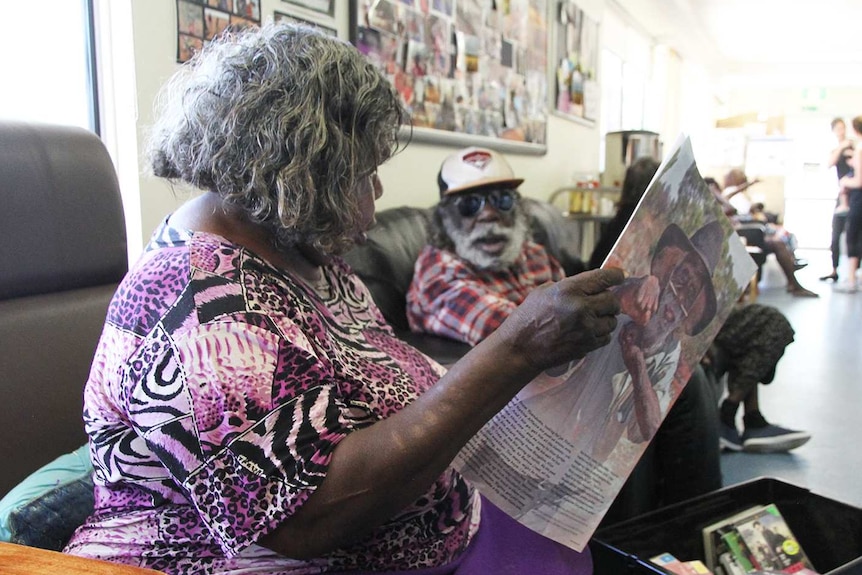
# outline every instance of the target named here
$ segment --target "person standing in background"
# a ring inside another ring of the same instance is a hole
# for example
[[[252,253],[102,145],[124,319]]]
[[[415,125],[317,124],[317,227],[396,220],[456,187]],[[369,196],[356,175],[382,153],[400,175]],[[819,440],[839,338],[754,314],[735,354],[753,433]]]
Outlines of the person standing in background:
[[[857,289],[857,279],[856,275],[862,255],[862,146],[854,150],[849,162],[852,171],[838,180],[840,187],[847,195],[849,208],[846,225],[846,234],[848,265],[848,274],[847,281],[836,285],[836,291],[847,293],[855,293]],[[856,116],[852,121],[852,127],[857,138],[862,137],[862,116]]]
[[[831,280],[837,282],[838,278],[838,267],[840,256],[840,239],[845,230],[849,208],[847,191],[840,187],[832,220],[832,238],[831,242],[832,272],[827,275],[820,277],[821,281]],[[838,180],[853,172],[849,162],[853,155],[854,143],[846,137],[846,126],[844,120],[836,117],[831,123],[831,129],[837,140],[837,146],[831,151],[828,163],[828,168],[835,167]]]

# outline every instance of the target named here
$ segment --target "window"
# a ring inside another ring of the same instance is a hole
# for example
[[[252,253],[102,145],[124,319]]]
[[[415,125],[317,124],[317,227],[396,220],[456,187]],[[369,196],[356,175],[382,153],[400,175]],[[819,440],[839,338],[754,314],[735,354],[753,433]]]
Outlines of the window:
[[[604,134],[614,131],[646,129],[646,117],[647,82],[650,74],[651,55],[652,47],[650,38],[629,23],[629,18],[613,9],[609,8],[604,11],[602,49],[600,71],[601,99],[601,113],[599,129],[602,135],[600,155],[600,172],[605,170],[605,149]]]
[[[0,91],[0,118],[80,126],[99,133],[95,72],[92,0],[41,0],[37,3],[0,0],[0,8],[8,25],[0,37],[0,51],[3,55],[0,65],[0,74],[4,79],[4,89]]]

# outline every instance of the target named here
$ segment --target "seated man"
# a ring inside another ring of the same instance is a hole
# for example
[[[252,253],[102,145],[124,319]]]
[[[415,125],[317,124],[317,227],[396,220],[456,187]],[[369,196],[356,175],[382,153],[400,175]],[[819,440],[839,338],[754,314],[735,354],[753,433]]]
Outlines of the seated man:
[[[513,171],[501,154],[487,149],[471,147],[452,154],[443,162],[438,177],[441,200],[435,210],[432,222],[432,243],[424,248],[418,257],[412,282],[407,295],[407,314],[411,330],[440,335],[475,345],[491,334],[536,286],[565,277],[562,267],[543,247],[531,240],[528,218],[516,189],[524,180],[514,177]]]
[[[435,210],[432,225],[432,244],[425,247],[418,258],[407,298],[408,318],[412,330],[440,335],[475,344],[493,332],[513,309],[538,285],[563,278],[563,271],[553,257],[541,246],[530,241],[524,203],[515,190],[521,183],[500,154],[487,150],[470,148],[452,154],[443,163],[438,176],[441,200]],[[674,502],[706,493],[721,486],[718,441],[718,423],[715,411],[716,397],[699,367],[670,410],[644,456],[634,470],[603,521],[608,525]]]
[[[778,362],[784,354],[787,346],[794,341],[794,330],[785,316],[777,308],[758,304],[751,304],[734,308],[717,335],[708,354],[704,359],[704,364],[719,378],[727,374],[727,396],[722,402],[720,408],[720,442],[723,449],[734,451],[763,452],[780,452],[792,450],[806,443],[811,437],[809,433],[785,428],[769,423],[761,413],[758,395],[758,384],[770,384],[774,379]],[[741,404],[743,408],[743,434],[739,433],[735,420]]]

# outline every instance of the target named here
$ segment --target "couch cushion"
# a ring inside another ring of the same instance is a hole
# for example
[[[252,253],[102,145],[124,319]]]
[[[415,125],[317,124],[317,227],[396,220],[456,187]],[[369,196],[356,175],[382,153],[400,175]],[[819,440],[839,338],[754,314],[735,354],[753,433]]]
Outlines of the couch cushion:
[[[1,121],[0,126],[0,196],[3,207],[0,211],[0,227],[4,244],[0,254],[0,298],[47,293],[119,282],[127,270],[127,250],[123,209],[117,178],[110,157],[100,139],[94,134],[80,128]]]
[[[82,417],[83,392],[99,337],[102,331],[108,305],[116,286],[109,285],[70,291],[0,301],[0,341],[3,345],[0,360],[0,419],[3,423],[4,435],[0,447],[0,497],[47,462],[76,448],[87,441]]]
[[[375,302],[389,323],[398,330],[409,330],[406,315],[406,296],[413,274],[414,266],[419,253],[428,241],[428,233],[431,210],[406,206],[383,210],[377,213],[377,225],[368,232],[368,241],[363,245],[355,247],[344,258],[368,287]]]
[[[62,455],[34,472],[11,490],[0,502],[0,540],[55,550],[61,549],[74,531],[92,511],[94,503],[92,476],[93,468],[89,455],[89,447],[85,444],[72,452]]]
[[[579,255],[580,251],[579,229],[580,223],[571,221],[565,218],[558,208],[549,203],[529,198],[522,198],[522,203],[530,218],[530,225],[534,241],[544,246],[549,253],[556,258],[563,268],[567,277],[586,271],[586,267]]]

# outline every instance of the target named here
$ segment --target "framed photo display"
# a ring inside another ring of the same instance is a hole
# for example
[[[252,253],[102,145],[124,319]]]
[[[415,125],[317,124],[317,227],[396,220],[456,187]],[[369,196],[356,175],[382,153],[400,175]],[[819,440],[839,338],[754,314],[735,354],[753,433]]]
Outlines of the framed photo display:
[[[559,2],[555,15],[555,30],[554,71],[555,89],[554,112],[564,117],[586,120],[591,123],[598,119],[598,112],[600,96],[597,78],[600,43],[598,22],[590,18],[571,0],[554,0]]]
[[[336,29],[316,22],[278,11],[274,11],[274,20],[277,22],[284,21],[288,22],[304,24],[315,27],[333,36],[338,36],[338,33]]]
[[[334,16],[334,6],[335,0],[281,0],[285,3],[303,7],[313,11],[325,14],[331,17]]]
[[[548,106],[548,49],[547,0],[456,0],[350,0],[350,41],[389,78],[409,112],[412,138],[416,140],[465,145],[477,144],[513,152],[543,154],[546,150]]]
[[[260,4],[261,0],[177,0],[177,61],[181,63],[188,60],[207,43],[227,30],[259,25],[261,20]]]

